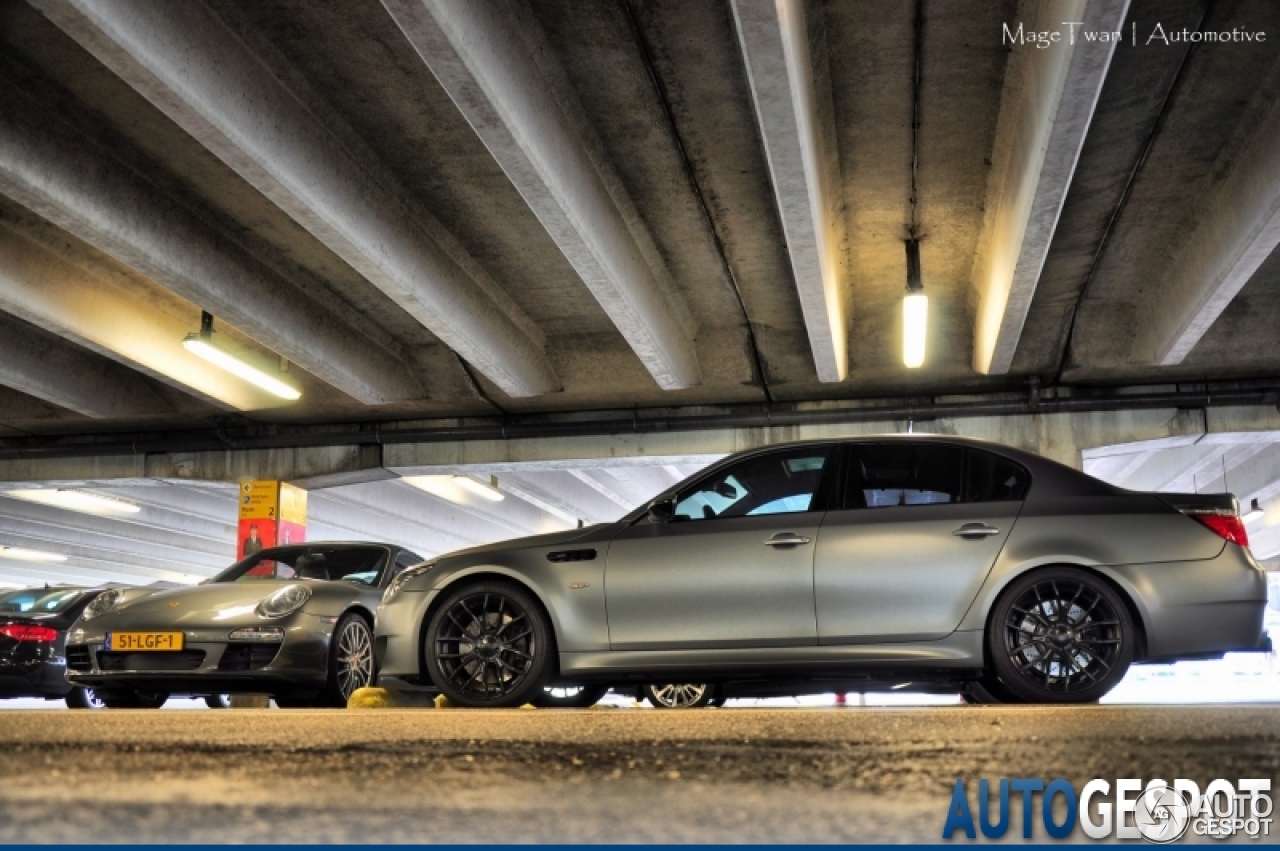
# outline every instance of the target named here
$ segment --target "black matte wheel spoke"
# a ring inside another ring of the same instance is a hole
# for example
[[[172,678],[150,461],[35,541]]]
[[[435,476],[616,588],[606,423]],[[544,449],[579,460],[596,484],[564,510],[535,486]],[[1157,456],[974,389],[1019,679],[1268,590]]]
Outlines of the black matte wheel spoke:
[[[462,693],[484,700],[502,698],[523,684],[535,658],[535,632],[528,614],[517,601],[496,590],[488,589],[463,596],[450,605],[444,616],[436,621],[433,657],[445,679]],[[507,635],[511,627],[522,622],[528,627],[517,635]]]
[[[1055,578],[1033,584],[1010,602],[1004,628],[1004,648],[1015,670],[1036,688],[1048,692],[1068,693],[1101,681],[1117,665],[1124,639],[1119,630],[1121,624],[1117,613],[1103,593],[1087,582]],[[1080,614],[1074,618],[1071,613],[1078,610]]]

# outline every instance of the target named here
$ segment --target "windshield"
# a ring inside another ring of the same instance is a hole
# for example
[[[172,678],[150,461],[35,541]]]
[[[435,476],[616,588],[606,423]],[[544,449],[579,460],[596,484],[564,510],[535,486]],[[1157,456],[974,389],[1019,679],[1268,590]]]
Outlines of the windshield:
[[[348,582],[371,587],[378,587],[387,559],[387,550],[379,547],[330,546],[317,545],[273,548],[251,556],[235,564],[213,579],[215,583],[248,582],[296,579]]]
[[[24,589],[0,594],[0,613],[57,614],[72,606],[85,592],[81,589]]]

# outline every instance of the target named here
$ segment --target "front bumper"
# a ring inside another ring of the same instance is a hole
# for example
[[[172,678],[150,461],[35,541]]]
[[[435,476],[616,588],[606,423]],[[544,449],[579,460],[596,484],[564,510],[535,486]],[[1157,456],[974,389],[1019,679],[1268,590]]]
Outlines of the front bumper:
[[[428,680],[422,666],[421,643],[421,632],[427,610],[439,592],[434,590],[422,591],[401,591],[389,604],[378,607],[375,622],[375,661],[379,677],[390,677],[414,684],[426,684]]]
[[[66,678],[71,684],[106,690],[114,688],[184,694],[259,693],[303,698],[315,695],[327,684],[329,643],[332,627],[325,619],[308,616],[286,626],[284,642],[229,641],[228,632],[236,627],[184,629],[184,650],[175,652],[109,653],[104,650],[105,636],[101,633],[86,637],[72,636],[67,645],[68,665]],[[147,628],[130,625],[130,630]]]

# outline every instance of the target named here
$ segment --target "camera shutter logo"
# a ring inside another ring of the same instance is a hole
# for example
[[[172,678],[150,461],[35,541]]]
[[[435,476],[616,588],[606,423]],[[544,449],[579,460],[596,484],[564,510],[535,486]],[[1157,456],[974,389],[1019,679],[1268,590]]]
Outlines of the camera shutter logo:
[[[1134,824],[1143,838],[1153,843],[1164,844],[1178,840],[1187,832],[1191,819],[1191,807],[1181,792],[1164,785],[1150,787],[1139,797],[1134,810]]]

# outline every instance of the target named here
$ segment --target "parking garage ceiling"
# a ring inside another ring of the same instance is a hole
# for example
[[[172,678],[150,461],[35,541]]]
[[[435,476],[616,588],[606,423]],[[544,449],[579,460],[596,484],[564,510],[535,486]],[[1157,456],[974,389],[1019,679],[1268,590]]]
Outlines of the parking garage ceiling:
[[[54,455],[77,442],[195,433],[224,445],[326,429],[416,428],[557,421],[623,411],[695,416],[888,402],[920,409],[959,400],[1057,399],[1135,392],[1275,392],[1280,362],[1280,54],[1272,44],[1150,39],[1157,21],[1166,33],[1280,32],[1280,6],[1267,0],[920,1],[627,0],[439,3],[410,0],[257,3],[250,0],[0,0],[0,456]],[[397,538],[429,555],[458,546],[613,518],[715,457],[706,453],[617,464],[488,465],[512,499],[501,508],[451,505],[402,482],[374,481],[312,496],[316,535]],[[230,555],[230,491],[157,474],[122,484],[78,470],[71,485],[138,501],[139,519],[102,521],[0,497],[0,528],[10,546],[41,544],[39,528],[70,530],[45,539],[111,571],[137,557],[154,578],[205,576]],[[1214,444],[1096,449],[1085,469],[1127,487],[1217,489],[1208,467],[1244,496],[1278,494],[1271,432],[1248,448]],[[903,309],[910,239],[917,240],[929,319],[925,365],[903,365]],[[194,356],[183,341],[201,333],[202,314],[211,315],[213,344],[301,392],[283,400]],[[1073,17],[1123,39],[1055,51],[1006,43],[1003,27],[1054,28]],[[148,543],[149,528],[192,536],[167,557]]]

